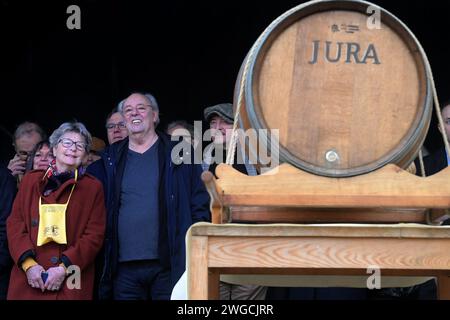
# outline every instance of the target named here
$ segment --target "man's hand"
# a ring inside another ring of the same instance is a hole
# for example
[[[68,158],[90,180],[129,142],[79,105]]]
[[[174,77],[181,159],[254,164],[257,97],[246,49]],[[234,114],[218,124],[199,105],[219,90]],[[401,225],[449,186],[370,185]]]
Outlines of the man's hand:
[[[45,289],[52,291],[57,291],[60,289],[63,282],[66,276],[66,274],[65,269],[61,266],[57,266],[59,267],[54,267],[50,268],[47,270],[48,276],[47,280],[45,284]]]
[[[37,264],[29,268],[26,272],[28,283],[31,287],[36,288],[40,288],[44,293],[44,285],[43,281],[41,277],[41,273],[46,271],[45,270],[41,265]]]
[[[13,176],[16,177],[19,175],[23,175],[25,171],[26,167],[26,160],[22,160],[18,154],[16,154],[13,159],[10,160],[8,165],[8,169],[11,171]]]

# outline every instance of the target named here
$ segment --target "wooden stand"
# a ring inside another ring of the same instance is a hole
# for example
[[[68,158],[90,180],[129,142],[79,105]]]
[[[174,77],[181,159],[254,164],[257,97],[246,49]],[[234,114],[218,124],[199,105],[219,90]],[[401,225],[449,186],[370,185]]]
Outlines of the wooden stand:
[[[441,227],[412,224],[380,225],[269,225],[215,224],[201,223],[192,226],[188,234],[188,299],[219,299],[219,278],[221,274],[300,275],[365,275],[369,278],[368,269],[374,266],[380,267],[381,285],[385,276],[391,275],[402,276],[438,276],[439,299],[450,299],[450,227]]]
[[[212,199],[211,207],[213,223],[242,222],[292,222],[296,223],[309,222],[350,222],[373,223],[397,223],[401,222],[438,224],[444,217],[446,208],[450,208],[450,167],[432,176],[424,178],[416,176],[394,165],[390,164],[369,174],[347,178],[330,178],[318,176],[302,171],[288,164],[284,164],[265,174],[251,177],[240,173],[230,166],[222,164],[216,168],[217,180],[210,172],[204,172],[202,176]],[[432,216],[428,209],[434,209]]]
[[[192,226],[188,234],[188,287],[190,299],[218,299],[218,286],[220,274],[360,275],[365,274],[370,266],[375,265],[381,269],[381,275],[399,275],[403,276],[422,275],[438,277],[440,299],[450,299],[450,227],[427,226],[442,221],[450,204],[450,168],[446,169],[431,177],[421,178],[407,172],[394,165],[389,165],[369,174],[348,178],[329,178],[317,176],[304,172],[286,163],[271,172],[255,177],[246,176],[226,165],[219,165],[216,171],[217,180],[208,172],[203,173],[202,177],[211,196],[212,224],[199,224]],[[297,224],[251,225],[225,224],[231,222],[273,223],[290,222]],[[327,223],[338,222],[346,224],[304,225],[313,222]],[[398,224],[406,221],[413,224]],[[436,211],[430,213],[430,208]]]

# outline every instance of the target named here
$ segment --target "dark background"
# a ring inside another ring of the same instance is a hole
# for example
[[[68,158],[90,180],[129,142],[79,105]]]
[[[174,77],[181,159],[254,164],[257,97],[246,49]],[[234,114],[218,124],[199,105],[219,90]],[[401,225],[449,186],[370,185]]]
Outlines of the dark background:
[[[0,85],[2,114],[0,118],[1,158],[5,159],[13,154],[10,135],[18,124],[26,120],[39,122],[49,134],[64,121],[76,119],[85,123],[93,135],[105,138],[104,118],[117,103],[132,91],[148,91],[154,93],[160,104],[162,126],[175,119],[193,120],[202,118],[202,111],[206,106],[227,101],[232,102],[234,86],[239,68],[247,52],[265,28],[281,14],[302,2],[289,0],[267,1],[162,1],[158,0],[138,1],[37,1],[31,2],[0,0]],[[372,1],[395,15],[411,29],[421,43],[429,57],[434,73],[440,100],[448,99],[450,91],[450,42],[450,1],[446,0],[392,1]],[[77,4],[81,9],[81,30],[67,30],[67,6]],[[441,143],[433,120],[432,126],[425,145],[432,151]]]

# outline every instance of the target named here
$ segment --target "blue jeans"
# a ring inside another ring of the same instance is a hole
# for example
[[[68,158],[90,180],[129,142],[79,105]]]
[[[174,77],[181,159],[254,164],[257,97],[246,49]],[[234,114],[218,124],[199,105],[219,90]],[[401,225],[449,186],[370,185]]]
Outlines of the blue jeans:
[[[140,261],[121,262],[118,266],[117,272],[113,280],[113,294],[115,300],[169,300],[171,295],[172,287],[170,279],[170,270],[161,266],[158,260],[144,260]]]

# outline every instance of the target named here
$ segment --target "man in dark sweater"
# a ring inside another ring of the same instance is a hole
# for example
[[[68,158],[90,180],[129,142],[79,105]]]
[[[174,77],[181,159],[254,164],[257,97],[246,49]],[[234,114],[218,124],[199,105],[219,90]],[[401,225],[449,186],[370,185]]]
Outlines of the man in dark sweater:
[[[159,108],[155,98],[149,94],[133,93],[119,105],[119,112],[123,115],[128,131],[128,137],[111,145],[99,161],[95,162],[88,167],[88,171],[103,182],[108,215],[104,251],[104,266],[99,285],[99,299],[113,298],[119,300],[169,299],[173,287],[185,270],[185,234],[190,225],[196,222],[210,220],[209,197],[200,176],[202,171],[200,166],[175,161],[171,155],[176,143],[169,140],[168,136],[155,130],[159,120]]]

